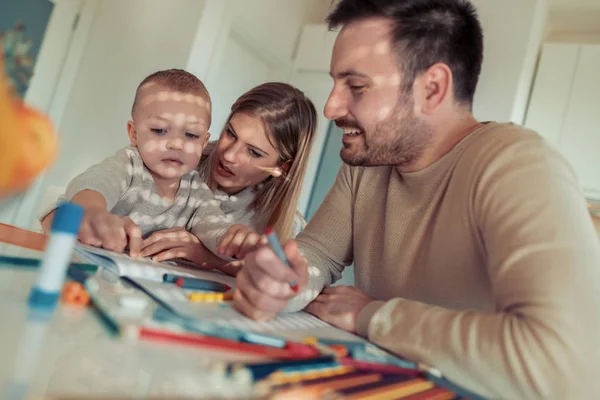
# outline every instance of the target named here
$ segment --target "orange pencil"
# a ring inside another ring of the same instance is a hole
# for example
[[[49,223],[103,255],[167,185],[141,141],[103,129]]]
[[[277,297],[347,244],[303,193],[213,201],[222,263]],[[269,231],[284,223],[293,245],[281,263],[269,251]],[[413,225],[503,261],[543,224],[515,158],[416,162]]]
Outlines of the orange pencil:
[[[371,384],[382,380],[382,376],[379,374],[367,374],[363,375],[349,377],[342,377],[338,379],[335,379],[324,382],[302,385],[307,390],[319,389],[323,388],[324,389],[337,390],[346,389],[363,385]]]
[[[432,382],[419,378],[393,384],[389,384],[382,386],[351,394],[347,399],[358,400],[379,400],[403,398],[404,397],[425,391],[434,387]]]

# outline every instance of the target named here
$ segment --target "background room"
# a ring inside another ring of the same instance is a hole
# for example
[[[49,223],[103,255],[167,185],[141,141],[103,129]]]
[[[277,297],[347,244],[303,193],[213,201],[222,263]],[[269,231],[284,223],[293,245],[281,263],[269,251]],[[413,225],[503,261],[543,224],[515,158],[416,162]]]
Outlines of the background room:
[[[34,59],[34,74],[24,93],[25,100],[50,114],[60,134],[60,154],[53,166],[26,193],[0,208],[0,221],[36,230],[40,228],[36,217],[46,203],[57,196],[77,173],[107,157],[128,143],[125,130],[136,85],[149,73],[166,68],[183,68],[195,74],[205,82],[213,98],[214,110],[211,139],[217,138],[233,101],[243,92],[264,81],[278,80],[295,84],[312,99],[320,113],[318,132],[306,175],[299,210],[309,221],[332,184],[340,164],[341,131],[321,114],[332,85],[328,72],[335,32],[328,32],[324,21],[331,3],[326,0],[13,0],[0,5],[0,27],[5,44],[12,36],[6,34],[22,20],[25,26],[24,40],[33,40],[29,55]],[[600,203],[600,103],[596,96],[600,89],[600,0],[474,0],[482,20],[486,46],[483,70],[474,106],[475,116],[481,120],[511,121],[537,130],[569,159],[591,204]],[[343,283],[353,283],[352,268],[346,270]],[[37,33],[33,26],[46,28]]]

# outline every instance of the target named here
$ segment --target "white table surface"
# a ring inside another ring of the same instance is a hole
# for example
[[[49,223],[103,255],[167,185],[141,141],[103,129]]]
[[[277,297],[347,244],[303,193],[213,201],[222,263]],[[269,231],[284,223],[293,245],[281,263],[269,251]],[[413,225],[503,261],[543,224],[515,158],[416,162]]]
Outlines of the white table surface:
[[[231,383],[223,380],[208,367],[219,361],[261,361],[259,357],[212,350],[205,348],[145,341],[128,342],[110,335],[95,313],[86,307],[82,309],[60,303],[48,324],[28,321],[27,299],[38,270],[0,267],[0,399],[77,398],[93,397],[98,398],[116,397],[123,398],[214,398],[215,394],[225,395],[235,389]],[[41,253],[6,245],[0,243],[0,254],[34,257],[41,257]],[[40,344],[40,351],[35,351],[36,342]]]

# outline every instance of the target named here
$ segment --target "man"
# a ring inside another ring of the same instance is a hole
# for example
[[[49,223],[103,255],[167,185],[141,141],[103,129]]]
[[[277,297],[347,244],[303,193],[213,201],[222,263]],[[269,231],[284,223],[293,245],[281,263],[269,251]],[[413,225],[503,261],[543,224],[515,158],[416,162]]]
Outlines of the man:
[[[247,256],[238,278],[234,306],[254,319],[271,319],[278,311],[303,309],[336,326],[361,335],[397,354],[439,368],[448,378],[486,397],[564,399],[600,398],[600,246],[575,177],[567,162],[535,133],[512,124],[476,122],[471,111],[483,55],[482,31],[472,5],[464,0],[341,0],[328,18],[331,27],[343,26],[334,45],[331,66],[334,87],[325,108],[325,115],[345,131],[341,156],[344,161],[336,182],[303,233],[283,246],[292,268],[286,268],[266,246]],[[355,266],[356,287],[329,287],[352,262]],[[303,292],[295,296],[288,283],[297,279]]]

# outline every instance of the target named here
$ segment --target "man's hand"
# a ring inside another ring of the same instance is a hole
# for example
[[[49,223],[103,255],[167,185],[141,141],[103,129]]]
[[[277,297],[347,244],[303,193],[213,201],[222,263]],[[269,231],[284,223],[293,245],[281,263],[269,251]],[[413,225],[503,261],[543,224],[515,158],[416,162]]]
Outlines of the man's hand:
[[[141,229],[128,217],[118,216],[103,208],[87,208],[83,217],[78,237],[81,242],[93,246],[100,247],[120,253],[124,252],[125,248],[129,245],[130,253],[131,257],[136,257],[139,253],[142,241]]]
[[[326,322],[339,328],[356,334],[357,319],[360,312],[365,306],[375,300],[360,290],[352,286],[336,286],[334,287],[326,288],[316,299],[305,308],[305,310]]]
[[[238,274],[236,281],[236,288],[234,294],[234,307],[242,313],[255,320],[268,320],[274,318],[279,312],[283,310],[289,300],[297,294],[290,288],[290,282],[296,281],[301,291],[306,285],[308,273],[308,262],[299,252],[295,241],[290,240],[282,247],[291,267],[285,265],[268,246],[262,247],[246,256],[244,260],[244,266]]]

